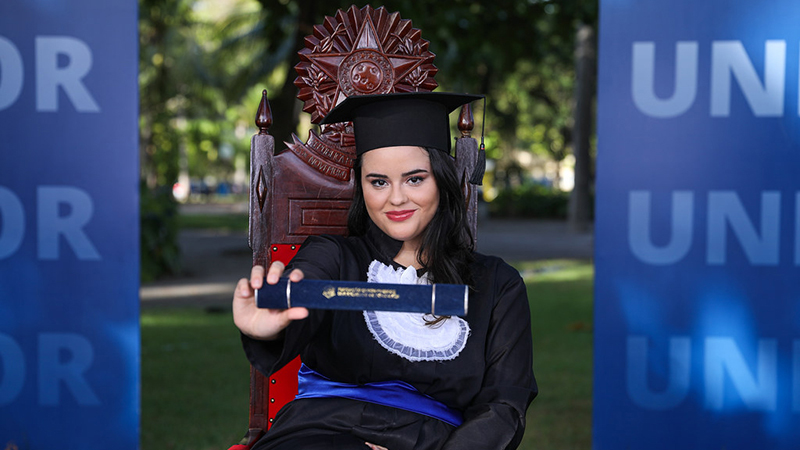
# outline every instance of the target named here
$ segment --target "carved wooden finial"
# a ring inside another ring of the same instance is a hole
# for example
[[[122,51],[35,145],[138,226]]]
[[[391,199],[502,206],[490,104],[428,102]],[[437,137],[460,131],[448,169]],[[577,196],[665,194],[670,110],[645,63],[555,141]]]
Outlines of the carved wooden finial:
[[[267,95],[267,91],[265,88],[262,92],[262,98],[260,103],[258,109],[255,120],[255,124],[259,129],[259,134],[269,134],[268,130],[272,123],[272,114]]]
[[[470,137],[472,131],[474,127],[474,121],[472,113],[470,104],[469,103],[462,105],[461,110],[458,121],[458,127],[461,132],[462,137]]]

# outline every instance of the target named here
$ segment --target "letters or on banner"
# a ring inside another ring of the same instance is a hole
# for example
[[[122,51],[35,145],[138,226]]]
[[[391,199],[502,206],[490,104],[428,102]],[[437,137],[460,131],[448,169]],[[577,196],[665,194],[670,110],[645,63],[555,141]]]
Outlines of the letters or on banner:
[[[600,15],[596,248],[596,310],[594,408],[594,448],[598,450],[639,449],[800,449],[800,108],[800,3],[793,0],[778,0],[767,3],[718,0],[602,0]]]
[[[138,227],[138,69],[136,0],[3,0],[0,4],[0,448],[17,449],[69,448],[74,449],[137,449],[139,428]]]

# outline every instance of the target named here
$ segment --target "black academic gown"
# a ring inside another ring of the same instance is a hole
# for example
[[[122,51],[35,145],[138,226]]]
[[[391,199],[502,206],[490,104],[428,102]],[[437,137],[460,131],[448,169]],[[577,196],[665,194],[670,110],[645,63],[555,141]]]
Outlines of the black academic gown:
[[[471,330],[466,346],[455,359],[446,361],[410,361],[391,353],[379,345],[369,332],[362,312],[311,310],[308,318],[294,322],[287,328],[283,339],[276,341],[259,341],[242,336],[245,352],[252,365],[268,377],[299,354],[306,366],[335,381],[353,384],[392,380],[403,380],[424,394],[463,412],[464,423],[457,428],[433,418],[395,408],[354,400],[335,398],[294,400],[280,410],[270,430],[253,450],[318,448],[305,444],[318,443],[320,448],[364,448],[365,440],[393,450],[428,449],[496,449],[517,448],[524,431],[526,409],[538,392],[532,369],[532,345],[529,308],[525,286],[517,271],[498,258],[477,254],[472,268],[476,287],[470,294],[467,321]],[[392,260],[402,245],[372,225],[366,236],[350,237],[326,236],[309,237],[286,270],[299,267],[308,279],[367,280],[367,267],[374,260],[398,267]]]

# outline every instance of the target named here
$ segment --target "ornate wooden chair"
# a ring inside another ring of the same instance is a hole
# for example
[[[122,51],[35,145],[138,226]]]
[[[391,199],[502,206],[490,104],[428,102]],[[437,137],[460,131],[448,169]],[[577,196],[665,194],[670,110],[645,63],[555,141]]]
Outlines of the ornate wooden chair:
[[[268,266],[273,261],[289,262],[307,236],[317,234],[347,234],[346,219],[353,191],[353,164],[356,157],[351,123],[324,125],[319,132],[312,130],[305,144],[294,133],[284,149],[276,150],[274,138],[268,132],[273,119],[265,90],[255,119],[259,133],[252,138],[251,144],[249,245],[253,252],[253,264]],[[323,24],[314,27],[314,34],[305,38],[305,48],[299,51],[301,61],[295,68],[298,74],[294,84],[299,88],[298,98],[304,102],[304,111],[311,114],[311,123],[317,123],[337,104],[347,96],[396,92],[430,91],[438,87],[434,77],[438,69],[432,63],[435,55],[428,50],[428,41],[422,39],[420,30],[412,28],[411,22],[381,8],[351,6],[347,11],[340,10],[332,17],[326,17]],[[248,433],[239,448],[249,447],[265,433],[280,408],[297,394],[297,374],[300,364],[299,358],[268,379],[251,367],[251,401]],[[476,187],[467,182],[477,162],[478,144],[470,135],[473,125],[472,113],[468,105],[462,108],[458,121],[461,137],[456,139],[455,156],[468,204],[470,225],[475,236],[477,212]]]

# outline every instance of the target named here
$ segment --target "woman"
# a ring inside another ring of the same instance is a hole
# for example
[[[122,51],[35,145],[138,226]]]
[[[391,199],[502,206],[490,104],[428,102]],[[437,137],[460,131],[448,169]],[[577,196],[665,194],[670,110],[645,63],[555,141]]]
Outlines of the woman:
[[[402,313],[307,310],[301,307],[284,310],[258,310],[253,302],[254,289],[261,287],[266,269],[254,266],[250,279],[241,279],[234,295],[234,321],[241,331],[245,351],[252,365],[269,376],[299,354],[302,358],[299,395],[279,412],[270,430],[253,449],[361,448],[398,450],[411,449],[516,449],[524,432],[525,412],[538,391],[533,377],[530,317],[525,286],[517,272],[498,258],[472,252],[462,191],[450,153],[448,112],[476,97],[434,93],[350,97],[331,112],[322,123],[353,121],[357,150],[355,195],[348,219],[349,237],[322,236],[309,238],[289,265],[289,277],[294,283],[304,277],[392,283],[446,283],[470,285],[469,310],[465,318]],[[273,263],[266,274],[266,283],[275,284],[284,271],[282,263]]]

